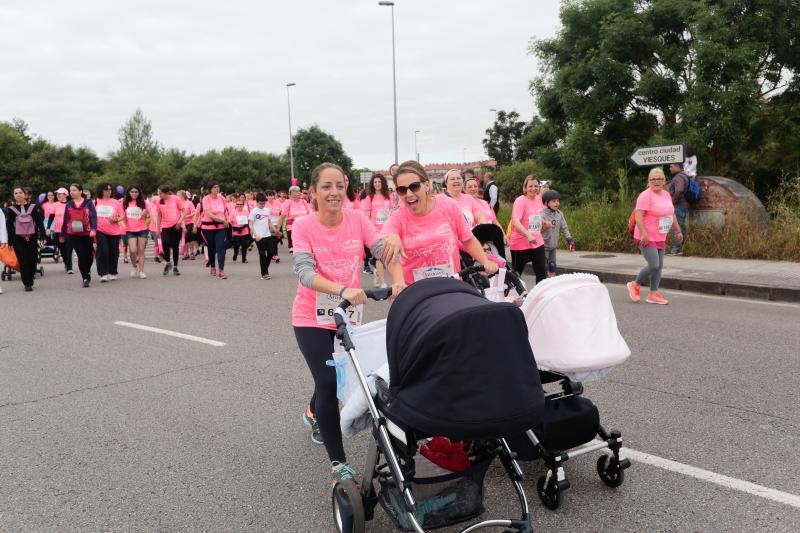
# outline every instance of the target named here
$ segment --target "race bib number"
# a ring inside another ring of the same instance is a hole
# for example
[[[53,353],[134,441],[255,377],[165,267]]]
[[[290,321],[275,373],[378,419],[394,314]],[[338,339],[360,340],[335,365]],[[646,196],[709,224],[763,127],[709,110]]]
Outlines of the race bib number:
[[[376,219],[376,223],[380,225],[381,225],[385,224],[389,217],[391,211],[384,209],[377,211]]]
[[[462,211],[463,215],[467,222],[471,228],[474,224],[474,217],[472,211],[468,208],[464,208]]]
[[[658,232],[663,235],[667,235],[672,227],[673,221],[672,216],[664,216],[659,218],[658,227]]]
[[[528,231],[533,232],[540,232],[542,225],[542,220],[540,215],[530,215],[528,221]]]
[[[454,277],[455,273],[452,264],[442,264],[444,265],[439,265],[417,268],[412,271],[415,282],[424,279],[437,278]]]
[[[83,221],[79,220],[71,220],[70,223],[70,227],[73,232],[77,233],[81,233],[85,231]]]
[[[126,214],[127,218],[132,219],[141,219],[142,217],[142,211],[140,208],[136,207],[128,207],[126,211]]]
[[[243,226],[247,225],[248,221],[247,217],[245,216],[241,216],[241,215],[236,217],[236,220],[237,226]]]
[[[319,292],[316,292],[316,319],[318,325],[335,325],[334,315],[336,309],[343,299],[336,295],[331,295]],[[363,315],[363,305],[351,306],[345,311],[351,324],[357,326],[362,323]]]
[[[112,206],[106,205],[101,205],[96,207],[96,212],[98,217],[106,218],[110,218],[113,214],[114,210]]]

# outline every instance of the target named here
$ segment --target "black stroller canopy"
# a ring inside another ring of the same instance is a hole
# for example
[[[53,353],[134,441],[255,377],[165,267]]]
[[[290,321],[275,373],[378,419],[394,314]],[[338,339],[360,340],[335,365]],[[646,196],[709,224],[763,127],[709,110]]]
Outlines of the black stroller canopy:
[[[527,326],[522,312],[514,304],[494,303],[483,298],[477,290],[465,283],[453,278],[419,280],[403,291],[391,307],[387,322],[387,351],[390,373],[390,400],[385,406],[386,414],[392,419],[431,435],[441,435],[456,439],[488,439],[522,433],[540,422],[544,401],[544,394],[528,338]]]
[[[472,230],[473,235],[482,243],[491,242],[496,249],[498,254],[504,257],[505,253],[504,234],[503,230],[495,224],[489,223],[476,225]]]

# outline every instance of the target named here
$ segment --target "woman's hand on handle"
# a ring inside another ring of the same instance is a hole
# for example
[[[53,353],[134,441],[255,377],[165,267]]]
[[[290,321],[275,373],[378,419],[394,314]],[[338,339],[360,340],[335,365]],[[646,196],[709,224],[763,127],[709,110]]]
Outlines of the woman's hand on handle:
[[[403,281],[399,281],[397,282],[393,282],[391,286],[392,292],[391,296],[390,294],[390,299],[393,299],[397,297],[406,287],[405,283]]]
[[[351,305],[358,305],[367,303],[367,298],[366,294],[363,289],[359,288],[346,288],[343,293],[342,296],[345,300],[349,301]]]
[[[484,268],[484,274],[488,276],[494,274],[496,274],[499,268],[497,264],[492,261],[487,259],[487,261],[481,264]]]

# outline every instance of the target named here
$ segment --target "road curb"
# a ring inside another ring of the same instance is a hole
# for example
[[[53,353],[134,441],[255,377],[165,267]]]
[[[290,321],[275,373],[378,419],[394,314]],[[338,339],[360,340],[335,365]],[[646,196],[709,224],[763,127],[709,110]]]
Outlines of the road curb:
[[[724,296],[796,303],[800,303],[800,289],[787,288],[752,284],[743,284],[715,281],[697,280],[664,276],[661,280],[661,288],[696,292]],[[558,267],[558,274],[579,273],[588,273],[596,275],[604,283],[624,284],[632,280],[636,274],[617,272],[612,272],[587,268]]]

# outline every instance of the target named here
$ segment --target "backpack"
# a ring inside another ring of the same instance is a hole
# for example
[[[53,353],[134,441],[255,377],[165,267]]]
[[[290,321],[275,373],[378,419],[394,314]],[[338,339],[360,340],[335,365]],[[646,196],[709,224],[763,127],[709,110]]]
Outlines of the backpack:
[[[32,214],[34,207],[32,204],[22,211],[18,210],[15,206],[11,206],[9,209],[16,214],[15,223],[15,232],[17,236],[28,236],[36,233],[36,229],[34,220]]]
[[[75,207],[74,203],[66,209],[65,218],[69,220],[66,231],[67,234],[71,235],[88,236],[91,230],[90,223],[90,217],[89,210],[87,206],[88,200],[84,200],[83,204],[79,207]],[[77,225],[74,225],[80,220],[81,231],[79,231]]]
[[[702,190],[697,180],[691,177],[687,177],[688,181],[687,189],[684,194],[684,197],[689,204],[695,204],[699,202],[702,196]]]
[[[635,215],[635,208],[631,213],[628,223],[628,232],[632,237],[634,234],[636,224]]]

